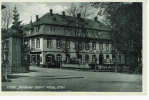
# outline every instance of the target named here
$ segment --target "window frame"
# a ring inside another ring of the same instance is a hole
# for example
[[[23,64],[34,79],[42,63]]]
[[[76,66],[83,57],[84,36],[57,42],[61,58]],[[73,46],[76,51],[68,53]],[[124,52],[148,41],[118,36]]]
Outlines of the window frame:
[[[62,55],[61,54],[57,54],[56,59],[57,62],[61,62],[62,60]]]
[[[94,42],[96,41],[92,42],[92,50],[96,50],[96,42]]]
[[[89,63],[89,55],[87,53],[85,56],[85,63]]]
[[[106,55],[106,62],[110,62],[110,58],[109,55]]]
[[[37,38],[36,41],[36,48],[40,48],[40,38]],[[37,40],[38,40],[38,41],[37,42]]]
[[[31,42],[31,48],[35,48],[35,39],[32,39]],[[33,46],[33,44],[34,44],[34,45]]]
[[[103,50],[103,42],[99,42],[99,49],[102,50]]]
[[[89,42],[86,41],[85,44],[85,50],[89,50]]]
[[[61,48],[61,39],[56,39],[56,48],[59,49]]]
[[[52,42],[52,38],[47,38],[47,48],[52,48],[53,47]]]

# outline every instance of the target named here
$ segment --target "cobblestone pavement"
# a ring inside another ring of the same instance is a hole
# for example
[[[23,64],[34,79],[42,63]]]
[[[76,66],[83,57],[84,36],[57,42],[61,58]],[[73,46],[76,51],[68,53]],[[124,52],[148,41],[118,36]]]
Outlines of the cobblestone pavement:
[[[2,91],[73,91],[91,92],[89,91],[102,92],[142,92],[142,75],[130,74],[121,73],[107,72],[99,72],[81,71],[71,70],[51,68],[42,68],[35,66],[30,66],[30,72],[28,73],[17,73],[8,75],[8,79],[9,77],[12,82],[2,82]]]

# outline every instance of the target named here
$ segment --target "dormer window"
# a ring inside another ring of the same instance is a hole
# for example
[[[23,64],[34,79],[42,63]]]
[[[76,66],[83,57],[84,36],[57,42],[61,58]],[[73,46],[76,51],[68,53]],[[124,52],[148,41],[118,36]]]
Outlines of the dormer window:
[[[56,21],[56,17],[54,17],[53,20]]]
[[[36,32],[39,32],[40,26],[39,24],[37,27],[36,25]]]
[[[53,26],[51,26],[51,32],[55,32],[55,27]]]
[[[31,34],[31,30],[30,29],[28,34]]]
[[[88,22],[84,23],[87,25],[88,25]]]

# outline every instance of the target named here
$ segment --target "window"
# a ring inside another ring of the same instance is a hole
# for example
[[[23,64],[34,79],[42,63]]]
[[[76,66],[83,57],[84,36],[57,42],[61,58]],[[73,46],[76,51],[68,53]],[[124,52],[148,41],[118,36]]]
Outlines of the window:
[[[61,40],[59,39],[57,39],[57,43],[56,44],[57,48],[60,48],[61,44]]]
[[[28,34],[31,34],[31,30],[30,29]]]
[[[39,32],[40,26],[39,24],[37,27],[36,25],[36,32]]]
[[[82,56],[83,55],[79,54],[79,63],[82,63]]]
[[[85,42],[85,49],[88,50],[89,50],[89,42]]]
[[[49,63],[52,63],[52,55],[50,54],[49,53],[46,57],[46,61]]]
[[[42,57],[40,57],[40,62],[42,62]]]
[[[40,40],[39,37],[36,41],[36,48],[40,48]]]
[[[52,48],[52,39],[51,38],[47,38],[47,48]]]
[[[106,49],[108,52],[109,48],[109,43],[107,43],[106,45]]]
[[[36,55],[32,55],[32,63],[36,63]]]
[[[55,27],[53,26],[51,26],[51,32],[55,32]]]
[[[109,55],[106,55],[106,62],[109,62]]]
[[[102,50],[103,50],[103,43],[101,41],[99,44],[99,49]]]
[[[68,49],[70,49],[70,41],[68,40],[66,40],[66,44]]]
[[[89,55],[85,55],[85,63],[89,63]]]
[[[96,42],[92,42],[92,49],[95,50],[96,50]]]
[[[61,54],[57,54],[57,62],[60,62],[61,60]]]
[[[27,47],[30,48],[30,40],[28,40],[27,43]]]
[[[121,62],[121,55],[119,55],[119,62]]]
[[[35,48],[35,41],[36,40],[32,39],[32,48]]]
[[[112,49],[114,52],[115,48],[114,43],[112,46]]]
[[[115,62],[115,55],[112,55],[112,62]]]
[[[67,34],[68,33],[68,29],[67,28],[64,30]]]
[[[92,62],[95,63],[96,61],[95,62],[96,58],[95,60],[96,56],[97,55],[92,55]]]
[[[66,63],[69,63],[70,61],[70,55],[66,55]]]

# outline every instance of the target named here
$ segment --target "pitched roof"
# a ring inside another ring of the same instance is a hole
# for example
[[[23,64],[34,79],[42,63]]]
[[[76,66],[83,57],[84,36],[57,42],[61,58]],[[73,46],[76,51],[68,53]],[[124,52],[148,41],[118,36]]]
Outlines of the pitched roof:
[[[39,19],[38,21],[33,22],[33,25],[49,24],[58,25],[69,26],[73,26],[71,21],[75,20],[73,17],[65,15],[64,17],[64,15],[56,14],[52,14],[52,17],[50,13],[47,13],[40,18]],[[85,21],[86,25],[83,26],[86,28],[94,29],[101,30],[110,31],[110,28],[108,27],[104,24],[102,22],[89,19],[88,19],[83,20]],[[24,25],[24,29],[25,28],[29,27],[29,23],[28,25]]]

